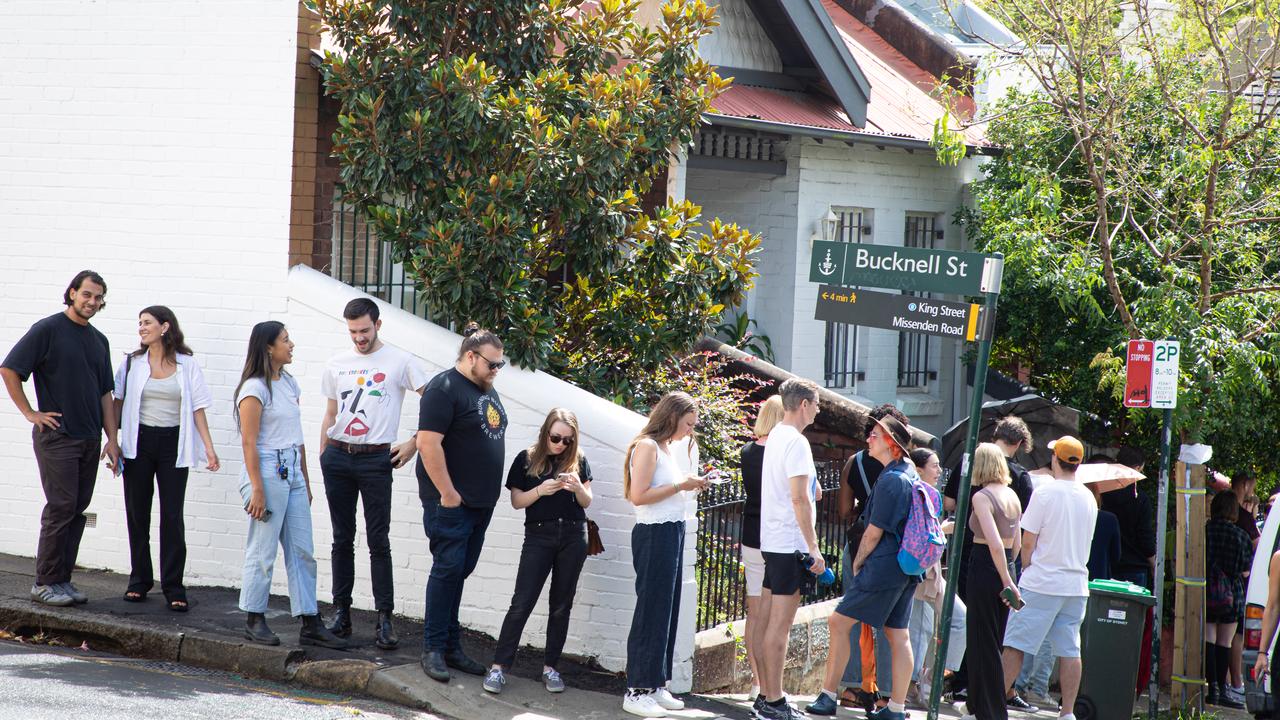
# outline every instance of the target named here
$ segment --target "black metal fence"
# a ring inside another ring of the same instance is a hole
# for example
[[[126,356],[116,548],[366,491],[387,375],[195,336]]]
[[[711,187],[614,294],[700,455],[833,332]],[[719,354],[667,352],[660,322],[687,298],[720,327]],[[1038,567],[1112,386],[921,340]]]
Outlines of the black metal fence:
[[[745,573],[741,558],[741,530],[746,497],[740,482],[713,486],[699,496],[696,573],[698,598],[696,630],[700,631],[745,617],[746,603]],[[816,587],[802,597],[802,604],[810,604],[838,597],[843,593],[840,563],[844,545],[845,525],[839,516],[838,500],[840,461],[817,462],[819,485],[822,489],[822,498],[818,501],[816,522],[819,545],[827,564],[836,575],[836,583],[825,588]]]
[[[332,277],[415,315],[431,320],[432,312],[417,290],[415,279],[396,258],[391,243],[378,238],[357,209],[345,203],[339,197],[334,200],[333,219],[333,247],[329,273]]]

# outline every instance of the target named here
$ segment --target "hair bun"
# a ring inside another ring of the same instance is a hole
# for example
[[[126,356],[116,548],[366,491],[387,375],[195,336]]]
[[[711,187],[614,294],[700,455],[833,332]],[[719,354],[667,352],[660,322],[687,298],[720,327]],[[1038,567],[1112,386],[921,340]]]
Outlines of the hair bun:
[[[465,338],[470,336],[482,330],[477,322],[471,321],[466,324],[461,334]]]

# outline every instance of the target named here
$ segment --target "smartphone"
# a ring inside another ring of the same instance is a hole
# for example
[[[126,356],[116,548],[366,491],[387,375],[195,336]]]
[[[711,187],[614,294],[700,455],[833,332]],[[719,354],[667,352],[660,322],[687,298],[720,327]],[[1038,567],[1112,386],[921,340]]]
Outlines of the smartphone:
[[[271,518],[272,512],[268,509],[264,509],[262,515],[258,520],[265,523]],[[245,512],[248,513],[249,509],[248,503],[245,503],[244,508]]]
[[[731,478],[728,474],[721,470],[717,469],[712,469],[705,475],[705,479],[710,483],[715,484],[723,484],[729,482]]]
[[[1000,595],[1010,606],[1015,611],[1020,610],[1025,606],[1025,602],[1015,594],[1013,587],[1005,587],[1000,591]]]

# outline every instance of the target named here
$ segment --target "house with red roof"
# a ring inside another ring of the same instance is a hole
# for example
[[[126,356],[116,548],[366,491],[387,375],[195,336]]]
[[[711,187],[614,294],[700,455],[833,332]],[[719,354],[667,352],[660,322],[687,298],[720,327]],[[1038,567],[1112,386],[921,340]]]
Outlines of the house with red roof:
[[[965,411],[964,372],[959,344],[929,336],[815,320],[818,285],[808,279],[813,240],[964,250],[964,232],[953,220],[983,153],[991,152],[979,128],[964,131],[970,156],[954,166],[940,164],[929,142],[945,113],[967,119],[975,113],[976,37],[961,43],[930,26],[917,12],[889,0],[719,0],[720,27],[700,45],[701,55],[735,83],[715,101],[670,187],[704,208],[704,215],[745,226],[763,237],[757,284],[742,306],[726,314],[746,313],[772,342],[776,364],[868,406],[894,401],[922,429],[938,435]]]

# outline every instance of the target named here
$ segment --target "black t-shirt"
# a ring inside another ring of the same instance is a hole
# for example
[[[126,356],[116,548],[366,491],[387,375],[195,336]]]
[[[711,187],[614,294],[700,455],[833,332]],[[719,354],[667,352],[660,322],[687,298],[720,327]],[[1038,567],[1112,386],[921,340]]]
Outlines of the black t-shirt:
[[[557,520],[585,521],[586,516],[574,493],[567,490],[562,490],[539,498],[525,510],[525,524]],[[533,489],[544,481],[558,475],[555,467],[537,477],[529,476],[528,450],[522,450],[515,458],[509,470],[506,483],[506,488],[528,491]],[[585,457],[580,457],[578,472],[580,480],[585,484],[592,481],[591,471]]]
[[[852,490],[855,500],[855,517],[859,516],[868,503],[869,497],[867,491],[868,487],[873,490],[879,476],[884,469],[884,465],[865,451],[858,451],[847,464],[847,473],[844,480]],[[865,474],[866,483],[864,486],[862,474]]]
[[[61,312],[39,321],[15,344],[2,365],[12,370],[25,382],[34,372],[38,412],[60,412],[58,431],[76,439],[98,439],[103,432],[102,397],[113,390],[114,383],[110,361],[108,340],[101,332],[89,325],[80,325]]]
[[[1121,540],[1121,554],[1118,562],[1114,564],[1113,572],[1151,571],[1151,565],[1148,559],[1156,553],[1157,544],[1153,520],[1152,504],[1146,494],[1130,486],[1101,494],[1101,509],[1112,513],[1117,517]]]
[[[1249,538],[1251,542],[1257,540],[1261,535],[1256,523],[1256,517],[1241,505],[1239,507],[1236,525],[1241,528]]]
[[[765,447],[753,441],[745,445],[740,452],[740,466],[746,499],[741,534],[741,542],[744,546],[756,549],[760,548],[761,494],[762,469]]]
[[[485,391],[453,368],[437,375],[425,386],[420,403],[419,429],[443,434],[442,444],[447,469],[454,486],[466,506],[479,508],[494,507],[501,492],[505,447],[504,438],[508,420],[496,390]],[[440,495],[420,460],[417,465],[420,498],[424,504],[439,502]]]

